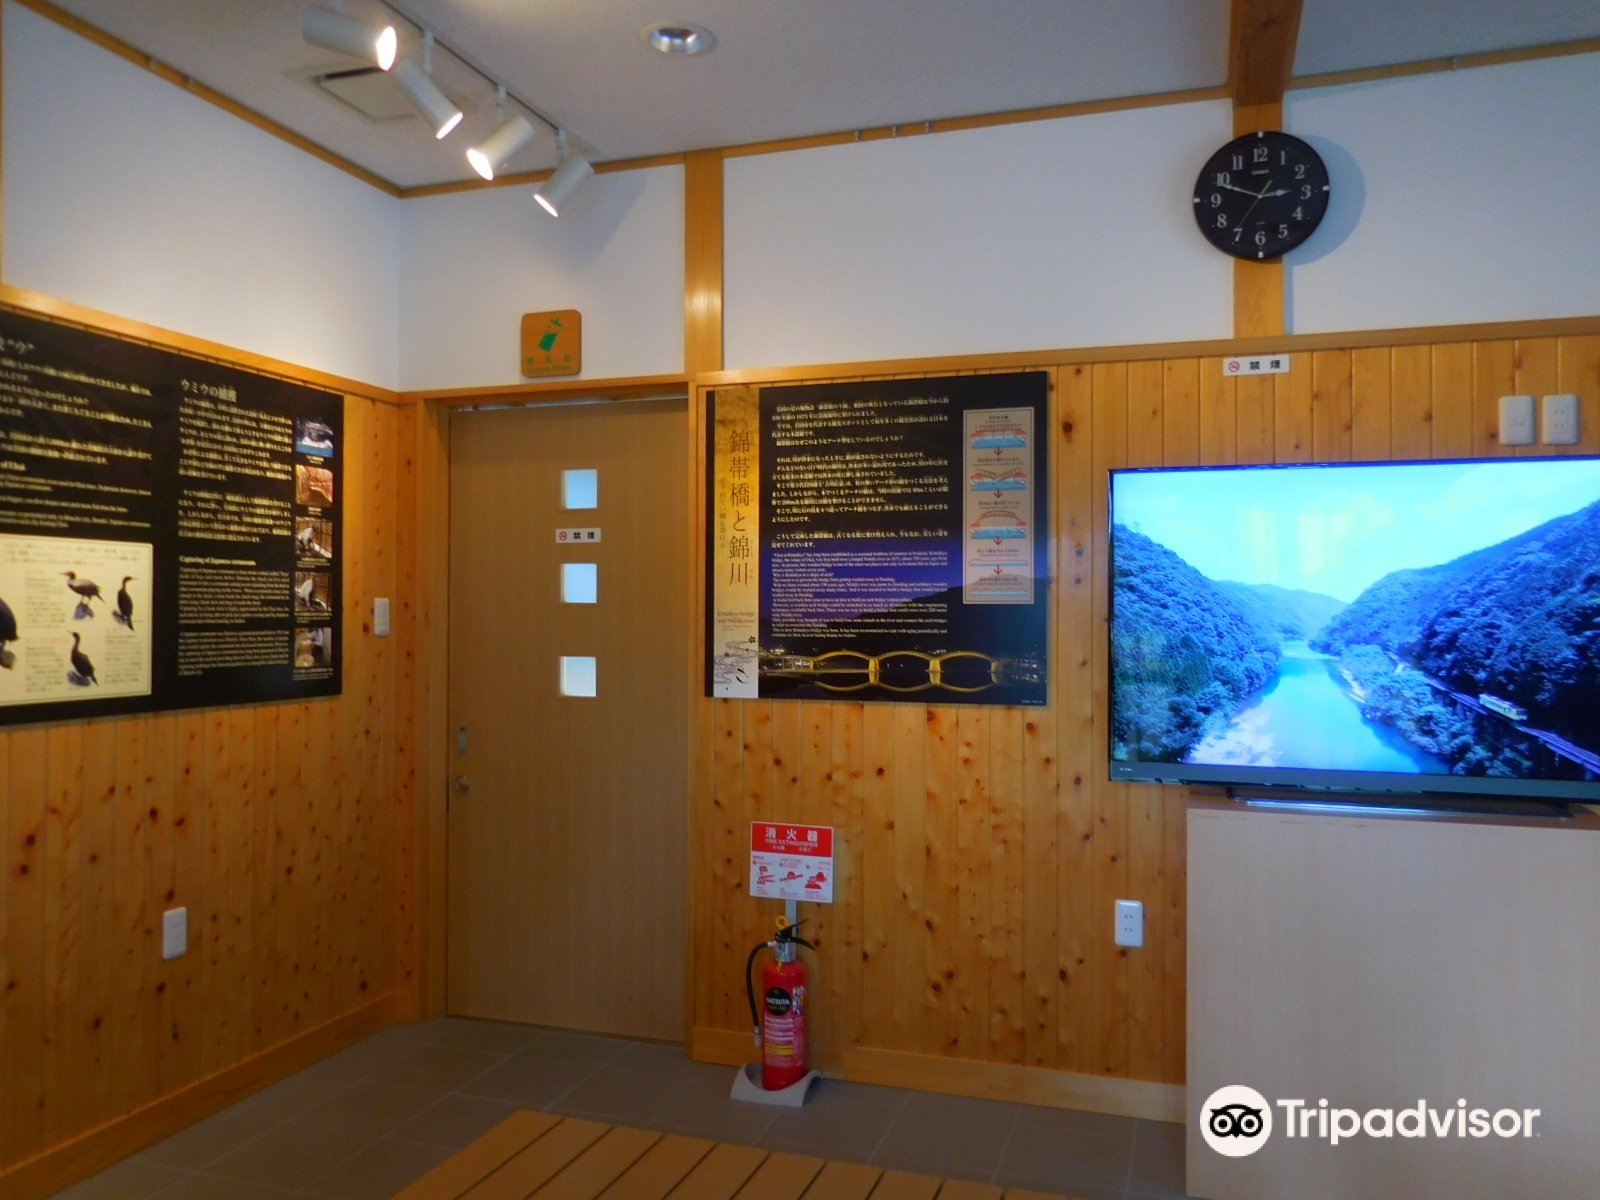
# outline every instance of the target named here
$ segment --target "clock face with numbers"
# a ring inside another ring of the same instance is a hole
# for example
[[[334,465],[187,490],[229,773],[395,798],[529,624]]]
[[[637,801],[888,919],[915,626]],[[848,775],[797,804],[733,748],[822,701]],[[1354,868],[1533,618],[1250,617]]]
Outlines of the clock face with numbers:
[[[1326,166],[1312,147],[1300,139],[1279,131],[1260,131],[1237,138],[1217,151],[1205,166],[1195,184],[1193,207],[1200,230],[1216,247],[1235,257],[1254,260],[1273,259],[1300,245],[1316,230],[1326,212],[1331,190]]]

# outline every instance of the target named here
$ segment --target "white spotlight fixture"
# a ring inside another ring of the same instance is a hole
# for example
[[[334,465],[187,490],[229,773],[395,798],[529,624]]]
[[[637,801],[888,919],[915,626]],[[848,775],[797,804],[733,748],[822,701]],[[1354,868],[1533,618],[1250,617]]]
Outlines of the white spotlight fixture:
[[[426,71],[413,60],[408,59],[399,63],[392,71],[393,77],[405,96],[421,116],[434,128],[436,139],[443,139],[462,121],[464,114],[437,86]]]
[[[535,191],[535,200],[553,217],[559,217],[559,213],[566,201],[594,172],[592,165],[580,154],[572,153],[565,155],[554,173]]]
[[[473,168],[484,180],[493,180],[497,169],[507,160],[527,145],[535,136],[535,127],[523,116],[519,114],[507,119],[486,139],[479,145],[467,150],[466,157]]]
[[[389,71],[395,63],[398,45],[397,33],[392,25],[371,25],[341,13],[322,7],[311,7],[305,14],[303,25],[303,38],[311,44],[361,59],[373,61],[382,70]]]

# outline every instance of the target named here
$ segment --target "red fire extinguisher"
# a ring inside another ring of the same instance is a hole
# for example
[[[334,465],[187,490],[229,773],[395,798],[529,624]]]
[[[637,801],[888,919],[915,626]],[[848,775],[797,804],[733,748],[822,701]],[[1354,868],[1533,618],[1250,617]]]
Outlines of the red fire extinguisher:
[[[752,1022],[762,1058],[762,1085],[765,1090],[780,1090],[800,1080],[807,1072],[806,1015],[806,967],[797,959],[797,947],[816,948],[798,935],[799,921],[790,926],[784,917],[778,917],[776,938],[753,947],[748,957],[745,975]],[[752,974],[755,961],[762,949],[771,949],[774,958],[763,966],[761,981],[762,995],[759,1009]]]

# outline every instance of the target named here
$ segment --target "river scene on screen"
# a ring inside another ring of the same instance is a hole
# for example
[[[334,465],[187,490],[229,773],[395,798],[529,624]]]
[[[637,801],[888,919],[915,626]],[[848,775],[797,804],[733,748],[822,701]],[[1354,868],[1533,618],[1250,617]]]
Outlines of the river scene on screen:
[[[1600,459],[1547,459],[1411,464],[1128,472],[1113,476],[1112,756],[1120,761],[1565,781],[1600,779]]]

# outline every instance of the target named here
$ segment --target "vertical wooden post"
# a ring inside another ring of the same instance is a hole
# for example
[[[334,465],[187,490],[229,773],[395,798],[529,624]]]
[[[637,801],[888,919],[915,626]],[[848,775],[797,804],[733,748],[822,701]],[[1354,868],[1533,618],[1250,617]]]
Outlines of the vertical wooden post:
[[[1301,0],[1231,0],[1229,82],[1234,104],[1234,136],[1266,129],[1283,128],[1283,96],[1291,74],[1301,14]],[[1271,336],[1285,333],[1286,277],[1282,261],[1260,262],[1237,260],[1234,273],[1234,334],[1239,337]]]
[[[690,376],[723,368],[723,158],[720,150],[690,152],[685,157],[685,344],[684,371]]]
[[[700,616],[708,599],[704,594],[704,533],[702,527],[705,501],[704,454],[704,391],[697,377],[723,368],[724,204],[724,164],[721,150],[693,151],[685,156],[685,265],[684,370],[690,381],[687,453],[692,484],[686,551],[693,566],[690,585],[691,651],[687,680],[688,781],[685,798],[688,836],[685,851],[685,914],[684,1029],[686,1042],[692,1043],[697,1016],[696,973],[697,926],[701,896],[696,873],[700,806],[711,791],[706,756],[710,753],[712,708],[702,693],[702,666],[705,649]]]

